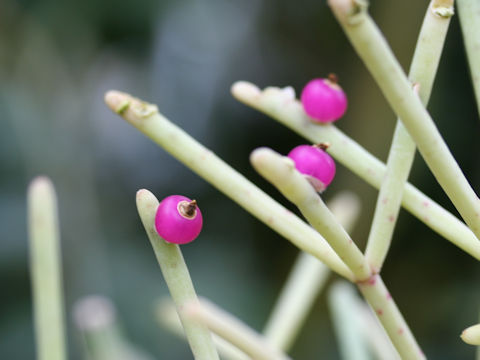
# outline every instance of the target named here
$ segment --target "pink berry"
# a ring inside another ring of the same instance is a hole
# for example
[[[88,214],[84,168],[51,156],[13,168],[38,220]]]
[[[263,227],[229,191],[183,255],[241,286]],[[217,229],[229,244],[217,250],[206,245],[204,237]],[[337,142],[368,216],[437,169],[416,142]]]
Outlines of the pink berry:
[[[336,75],[331,74],[328,79],[314,79],[307,83],[307,84],[302,91],[301,100],[305,112],[316,122],[326,123],[335,121],[344,115],[347,107],[347,98],[341,87],[337,83]]]
[[[291,150],[288,156],[294,161],[296,169],[307,177],[317,191],[320,192],[324,191],[334,178],[336,170],[335,162],[325,150],[329,146],[325,144],[318,145],[300,145]]]
[[[166,242],[178,244],[184,244],[193,241],[199,234],[202,228],[203,222],[202,214],[195,201],[180,195],[171,195],[162,200],[158,206],[155,218],[155,227],[157,232]]]

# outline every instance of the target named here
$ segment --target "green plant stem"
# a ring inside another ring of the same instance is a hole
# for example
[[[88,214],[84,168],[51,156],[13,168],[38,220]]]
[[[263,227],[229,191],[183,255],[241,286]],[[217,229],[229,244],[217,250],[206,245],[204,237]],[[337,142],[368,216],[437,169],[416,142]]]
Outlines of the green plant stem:
[[[480,2],[477,0],[457,0],[457,7],[465,45],[471,76],[476,98],[477,108],[480,113]]]
[[[288,352],[293,344],[316,298],[326,283],[330,274],[329,268],[307,253],[301,252],[298,256],[277,300],[270,316],[264,328],[263,333],[266,338],[273,345],[284,351]]]
[[[192,302],[185,305],[185,315],[191,319],[205,325],[212,331],[244,352],[253,359],[260,360],[287,360],[290,358],[273,346],[261,335],[257,333],[238,319],[218,307],[205,299],[202,299],[200,303],[196,303]]]
[[[343,281],[339,281],[331,285],[328,294],[328,303],[333,322],[339,349],[342,359],[347,360],[366,360],[370,359],[368,348],[364,333],[369,331],[365,331],[365,325],[361,323],[361,318],[357,308],[355,289],[352,285]]]
[[[403,190],[407,181],[414,158],[416,146],[400,119],[398,119],[387,163],[386,174],[382,182],[377,200],[374,216],[365,254],[367,260],[374,271],[379,272],[384,262],[389,248],[401,205]],[[451,16],[439,16],[436,12],[438,0],[432,0],[428,7],[418,39],[410,70],[409,78],[412,83],[417,84],[416,89],[423,104],[427,104],[429,99],[442,51]],[[450,7],[454,6],[452,1]]]
[[[319,293],[322,289],[330,274],[329,268],[307,253],[301,252],[297,258],[278,298],[264,329],[263,333],[270,343],[275,346],[284,351],[288,351],[295,340],[299,332]],[[360,206],[358,197],[352,193],[346,192],[342,192],[335,196],[327,205],[337,219],[348,232],[352,227],[359,214]]]
[[[315,231],[287,209],[279,204],[248,180],[182,130],[158,113],[157,107],[134,98],[127,94],[115,91],[109,91],[105,97],[106,104],[114,111],[118,113],[139,130],[149,137],[168,152],[249,212],[302,250],[311,254],[323,262],[333,270],[348,279],[353,279],[353,275],[324,239]]]
[[[250,161],[259,174],[260,174],[270,182],[290,201],[296,205],[308,221],[329,243],[338,255],[350,269],[355,276],[356,281],[362,281],[368,279],[372,274],[370,269],[363,255],[351,238],[327,207],[321,198],[307,179],[295,169],[295,164],[290,158],[282,156],[269,148],[260,148],[253,151],[250,157]]]
[[[425,356],[419,347],[405,320],[399,310],[382,280],[379,275],[375,275],[367,281],[357,284],[360,291],[367,301],[378,319],[386,331],[389,337],[402,359],[425,359]]]
[[[36,342],[37,348],[37,360],[66,360],[66,346],[64,326],[64,306],[62,280],[61,257],[57,202],[54,186],[47,177],[37,177],[31,183],[28,190],[28,225],[30,245],[30,266],[33,296],[33,304]]]
[[[363,328],[369,330],[363,332],[365,339],[369,344],[372,351],[376,356],[375,358],[385,360],[399,360],[400,358],[398,353],[384,330],[376,318],[374,314],[368,305],[358,297],[356,297],[357,303],[356,309],[363,325]]]
[[[185,338],[185,334],[182,327],[179,317],[174,305],[170,299],[161,299],[155,308],[156,320],[168,330],[180,337]],[[215,334],[212,334],[214,342],[222,359],[227,360],[248,360],[251,358],[229,342]]]
[[[309,120],[300,103],[280,88],[269,87],[262,91],[253,84],[246,82],[237,82],[232,87],[232,93],[240,101],[268,115],[293,130],[313,143],[319,143],[326,142],[330,143],[329,152],[334,158],[360,177],[376,188],[380,188],[382,180],[386,173],[385,165],[333,125],[318,125]],[[462,222],[412,185],[407,183],[404,189],[402,204],[406,209],[432,229],[475,258],[480,260],[480,243],[470,229]]]
[[[471,187],[444,141],[430,116],[420,100],[411,89],[411,85],[393,54],[382,34],[369,15],[366,8],[353,0],[329,0],[329,4],[356,51],[367,67],[395,112],[401,120],[414,140],[423,158],[439,183],[476,237],[480,239],[480,200]]]
[[[334,249],[356,276],[358,287],[374,311],[382,310],[382,316],[377,316],[400,355],[406,359],[422,359],[421,352],[405,321],[390,296],[386,296],[388,293],[380,277],[371,273],[362,254],[350,238],[324,205],[321,199],[306,178],[296,170],[292,161],[287,157],[283,157],[269,148],[259,148],[252,153],[250,159],[256,170],[276,187],[283,195],[297,206],[314,228],[323,233]]]
[[[108,298],[96,295],[92,295],[81,299],[75,303],[73,313],[76,326],[80,331],[84,341],[85,351],[89,360],[154,360],[151,356],[133,345],[127,340],[118,325],[114,306]]]
[[[212,340],[212,336],[206,327],[184,316],[183,309],[186,303],[198,302],[198,300],[187,268],[180,249],[178,245],[165,242],[156,232],[154,225],[156,211],[159,203],[153,194],[147,190],[138,190],[136,199],[138,212],[155,253],[157,259],[173,300],[175,304],[191,349],[196,360],[212,360],[219,359],[218,354]]]

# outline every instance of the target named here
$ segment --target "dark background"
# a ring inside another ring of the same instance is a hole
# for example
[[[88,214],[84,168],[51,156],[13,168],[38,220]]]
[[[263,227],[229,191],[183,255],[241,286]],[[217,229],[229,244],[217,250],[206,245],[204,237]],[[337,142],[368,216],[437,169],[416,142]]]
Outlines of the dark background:
[[[158,104],[161,112],[287,206],[292,207],[251,169],[247,156],[257,146],[269,146],[283,154],[304,141],[269,118],[233,100],[229,88],[235,80],[248,80],[262,87],[292,85],[299,94],[306,81],[335,71],[349,98],[349,110],[337,126],[385,162],[396,118],[349,44],[324,1],[248,0],[161,1],[145,0],[111,1],[5,0],[0,3],[0,290],[0,359],[33,359],[34,347],[26,231],[25,192],[31,178],[41,173],[50,176],[57,188],[60,211],[70,359],[83,359],[82,343],[71,318],[72,303],[88,294],[103,294],[114,300],[122,327],[131,340],[159,359],[191,359],[187,344],[160,328],[152,317],[154,301],[168,292],[135,209],[135,192],[146,187],[160,198],[175,193],[197,198],[204,214],[205,226],[199,240],[182,248],[198,292],[229,310],[256,329],[261,330],[298,250],[191,172],[106,108],[102,101],[104,92],[114,87]],[[436,359],[473,359],[474,348],[463,343],[458,336],[465,327],[477,322],[480,293],[477,284],[479,272],[474,259],[457,249],[403,210],[384,271],[384,280],[428,357]],[[458,20],[453,19],[429,107],[439,128],[477,193],[480,189],[478,123]],[[428,1],[371,1],[371,11],[404,68],[408,67]],[[321,295],[290,355],[297,359],[339,358],[324,294]],[[369,230],[377,192],[339,164],[336,179],[324,196],[327,200],[343,188],[356,192],[362,200],[362,215],[352,236],[363,249]],[[409,180],[439,203],[456,213],[419,156]]]

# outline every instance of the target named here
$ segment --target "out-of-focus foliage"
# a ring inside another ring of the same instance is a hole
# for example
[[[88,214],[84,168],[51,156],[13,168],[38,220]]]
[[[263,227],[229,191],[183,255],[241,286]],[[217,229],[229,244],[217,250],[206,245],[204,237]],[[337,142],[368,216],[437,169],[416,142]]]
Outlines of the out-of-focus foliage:
[[[276,235],[114,115],[103,104],[103,93],[110,88],[126,91],[160,105],[160,111],[288,206],[248,165],[248,155],[255,147],[265,145],[284,153],[304,141],[270,119],[233,101],[228,90],[235,80],[246,79],[260,85],[293,86],[298,93],[308,80],[335,71],[350,99],[349,111],[337,126],[385,161],[396,118],[348,43],[324,2],[312,1],[233,0],[175,1],[4,1],[0,3],[0,269],[2,290],[0,300],[0,359],[33,359],[34,348],[25,222],[25,191],[27,182],[36,174],[49,174],[57,188],[60,206],[70,359],[83,359],[82,342],[70,316],[73,302],[92,292],[109,296],[116,305],[118,316],[128,338],[159,359],[185,359],[190,357],[187,345],[157,326],[152,316],[155,299],[168,293],[135,209],[135,191],[147,187],[160,198],[175,193],[197,198],[206,219],[202,236],[183,250],[198,291],[260,330],[298,250]],[[460,342],[459,332],[476,320],[480,296],[476,282],[479,272],[477,263],[435,234],[406,212],[402,212],[391,252],[385,266],[385,280],[426,353],[436,359],[471,358],[474,350]],[[475,189],[480,190],[478,122],[457,22],[453,21],[429,109]],[[386,2],[372,1],[371,10],[405,69],[409,64],[427,1]],[[319,300],[291,356],[304,359],[339,357],[323,295]],[[326,199],[340,189],[350,189],[361,195],[364,211],[353,238],[362,246],[369,231],[376,192],[341,166],[336,179],[325,194]],[[450,210],[454,210],[420,158],[410,180]]]

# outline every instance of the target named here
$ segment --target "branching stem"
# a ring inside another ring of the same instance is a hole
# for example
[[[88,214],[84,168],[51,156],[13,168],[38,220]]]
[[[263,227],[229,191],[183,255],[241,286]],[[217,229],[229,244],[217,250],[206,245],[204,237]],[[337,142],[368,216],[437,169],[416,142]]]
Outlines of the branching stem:
[[[422,156],[435,177],[476,237],[480,239],[480,200],[468,182],[428,113],[420,100],[411,89],[411,85],[380,31],[369,15],[366,8],[357,10],[355,0],[329,0],[330,5],[337,19],[344,30],[356,51],[376,81],[388,101],[405,126],[415,142]]]
[[[313,305],[315,300],[329,278],[330,270],[325,265],[309,254],[304,252],[300,252],[285,283],[266,324],[263,332],[265,336],[271,344],[287,352],[294,342]],[[336,195],[328,203],[328,207],[341,224],[347,231],[351,230],[360,212],[360,203],[358,197],[352,193],[348,192],[343,192]]]
[[[253,84],[246,82],[237,82],[232,87],[232,93],[240,101],[268,115],[288,127],[314,144],[328,142],[332,145],[328,149],[329,154],[360,177],[376,188],[380,188],[382,180],[386,173],[386,166],[379,160],[333,125],[319,125],[309,120],[300,103],[291,94],[291,90],[287,91],[274,87],[269,87],[262,91]],[[480,243],[470,229],[462,222],[412,185],[407,183],[404,189],[402,204],[406,209],[432,229],[457,246],[480,261]]]
[[[292,213],[275,201],[251,182],[190,136],[158,113],[157,107],[134,98],[127,94],[116,91],[112,91],[106,94],[105,100],[108,106],[115,112],[120,108],[122,117],[187,166],[268,226],[276,231],[302,250],[311,254],[323,262],[333,270],[348,279],[352,281],[353,275],[324,239],[315,231]],[[125,109],[125,103],[129,103]]]
[[[357,285],[372,309],[377,312],[377,317],[382,324],[401,357],[407,359],[424,359],[424,356],[404,319],[392,299],[379,276],[372,274],[366,263],[364,256],[331,214],[323,208],[323,202],[308,181],[295,168],[290,159],[279,154],[268,148],[255,149],[250,158],[252,163],[256,170],[277,188],[283,195],[297,206],[313,227],[323,234],[330,243],[332,247],[350,268],[357,278]]]

